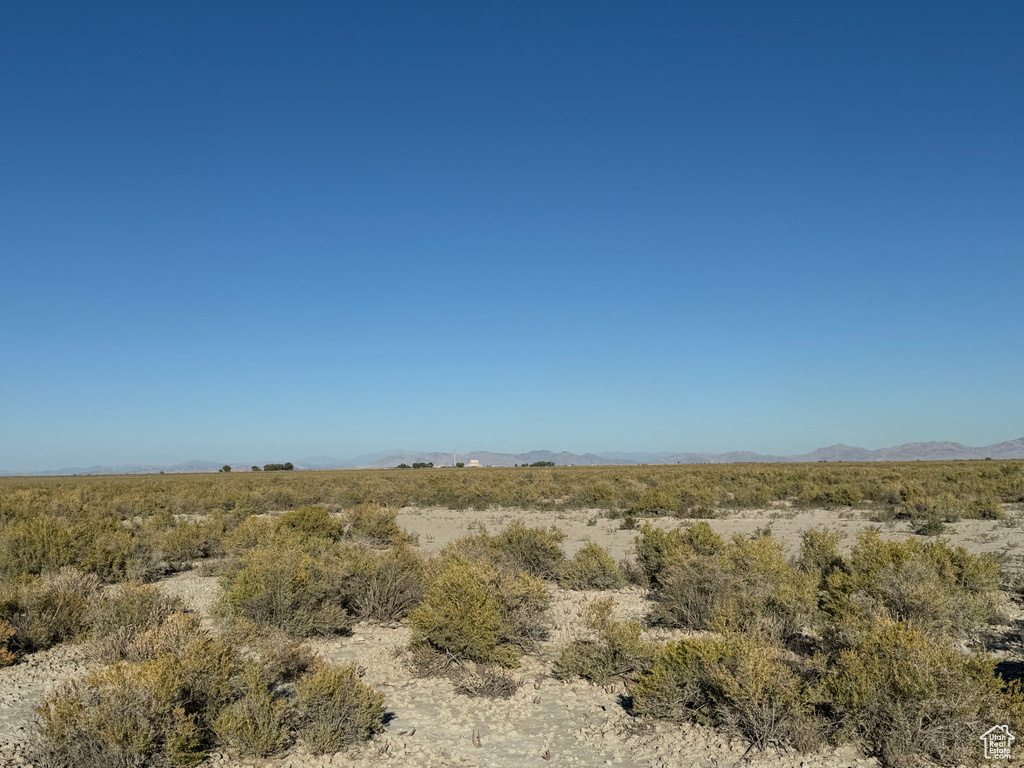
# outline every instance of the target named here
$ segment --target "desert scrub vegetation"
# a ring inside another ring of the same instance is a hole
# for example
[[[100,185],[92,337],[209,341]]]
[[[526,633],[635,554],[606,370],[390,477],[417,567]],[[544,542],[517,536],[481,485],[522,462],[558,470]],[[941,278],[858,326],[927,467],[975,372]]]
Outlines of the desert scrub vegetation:
[[[945,636],[964,641],[974,638],[985,625],[999,618],[1002,596],[999,591],[1000,566],[992,557],[971,555],[964,547],[952,547],[941,541],[922,542],[913,539],[900,542],[883,540],[877,530],[869,529],[861,532],[849,558],[839,558],[824,579],[825,592],[822,606],[834,624],[846,628],[887,617],[911,623],[931,636]],[[804,552],[809,547],[805,537]]]
[[[848,557],[839,554],[838,535],[824,528],[805,531],[798,554],[787,562],[778,543],[765,532],[724,542],[701,523],[669,533],[644,525],[635,543],[638,563],[651,586],[651,621],[704,633],[664,646],[630,686],[633,714],[713,725],[745,738],[753,747],[812,748],[824,741],[860,743],[889,767],[931,762],[949,766],[977,760],[977,736],[988,722],[1024,723],[1024,702],[1017,683],[1008,684],[995,674],[995,660],[983,653],[966,654],[963,649],[983,636],[986,624],[998,618],[1001,601],[998,562],[939,541],[885,541],[876,529],[863,530]],[[559,668],[581,676],[601,644],[577,640],[559,658]]]
[[[811,677],[789,662],[778,647],[763,639],[740,633],[730,633],[723,636],[681,640],[663,647],[651,667],[631,686],[632,710],[635,714],[681,721],[690,721],[722,728],[745,739],[753,746],[761,749],[770,746],[806,751],[821,744],[825,726],[817,716],[809,686]]]
[[[354,667],[330,665],[292,647],[282,651],[292,662],[244,653],[223,638],[210,635],[193,615],[172,613],[125,645],[115,662],[49,694],[37,709],[40,719],[37,764],[48,767],[67,766],[98,768],[105,766],[195,766],[213,746],[224,745],[246,757],[272,756],[300,739],[315,754],[338,751],[382,730],[383,696],[361,682]]]
[[[472,697],[479,697],[495,699],[501,698],[506,699],[511,698],[524,682],[522,678],[515,676],[507,670],[496,665],[483,665],[471,663],[460,663],[451,675],[455,690],[459,694]]]
[[[313,556],[302,550],[279,547],[259,547],[247,551],[221,578],[224,589],[222,605],[226,613],[243,618],[265,629],[280,629],[300,637],[337,635],[350,630],[352,619],[341,601],[347,574],[344,561],[340,557]]]
[[[550,596],[544,581],[527,573],[500,570],[484,560],[471,560],[455,554],[432,560],[428,567],[426,594],[422,604],[409,615],[408,621],[413,631],[412,648],[425,648],[452,659],[513,667],[518,666],[521,653],[533,647],[546,633]]]
[[[173,516],[210,514],[246,516],[316,504],[347,510],[363,503],[396,509],[406,506],[482,509],[490,507],[551,510],[598,508],[617,515],[713,516],[720,509],[761,508],[780,501],[798,506],[861,507],[912,517],[937,507],[944,517],[999,517],[1003,505],[1024,503],[1024,460],[1001,461],[824,463],[506,468],[484,468],[470,472],[453,469],[430,469],[419,473],[388,470],[353,470],[114,477],[80,477],[0,478],[0,525],[45,515],[73,521],[99,512],[122,521],[165,513]]]
[[[656,585],[655,598],[650,617],[653,623],[686,629],[724,631],[740,629],[785,639],[813,621],[818,608],[817,583],[813,577],[790,564],[784,557],[781,544],[769,535],[747,538],[737,535],[727,544],[715,537],[705,523],[677,532],[677,537],[657,537],[651,528],[642,532],[637,545],[638,553],[654,549],[662,558],[660,567],[651,580]],[[651,537],[663,539],[669,546],[663,550],[651,547]]]
[[[170,613],[180,609],[179,602],[165,598],[151,585],[139,583],[126,583],[101,589],[101,582],[95,574],[81,572],[73,568],[65,568],[57,573],[0,585],[0,626],[7,627],[3,641],[4,657],[10,664],[23,654],[49,648],[61,642],[90,639],[98,643],[100,648],[123,641],[128,637],[157,623]]]
[[[356,668],[351,664],[336,666],[321,662],[296,682],[294,703],[296,726],[299,737],[313,754],[336,752],[356,742],[367,740],[383,729],[384,696],[361,682]]]
[[[410,537],[395,524],[395,512],[372,505],[362,505],[339,519],[320,506],[307,505],[280,515],[246,519],[225,538],[225,549],[235,557],[224,566],[221,579],[224,590],[221,611],[267,630],[279,629],[300,637],[339,635],[348,631],[355,620],[366,619],[387,622],[400,620],[424,598],[424,565],[418,554],[410,545]]]
[[[418,554],[406,545],[378,552],[359,546],[342,544],[322,551],[314,556],[303,550],[278,547],[259,547],[246,552],[220,577],[225,589],[222,606],[226,613],[243,618],[265,629],[281,629],[293,635],[304,637],[343,634],[349,630],[354,620],[366,619],[387,622],[400,620],[424,598],[424,566]]]
[[[339,516],[332,515],[327,508],[316,505],[308,505],[291,510],[279,515],[264,515],[245,518],[223,538],[223,549],[230,554],[239,554],[256,547],[284,546],[302,548],[314,554],[335,542],[346,541],[378,549],[415,543],[414,539],[396,524],[397,511],[370,504],[362,504]]]
[[[734,536],[727,544],[703,522],[686,528],[666,531],[645,524],[635,542],[636,561],[651,588],[652,604],[650,619],[653,623],[690,630],[730,631],[735,630],[756,631],[783,640],[805,630],[819,631],[828,637],[852,631],[883,616],[909,622],[933,636],[948,636],[963,642],[978,639],[987,624],[998,620],[1003,599],[999,589],[999,566],[992,557],[972,555],[962,547],[952,547],[941,541],[885,541],[875,529],[862,530],[848,558],[839,555],[837,533],[814,529],[804,532],[799,553],[791,562],[784,557],[781,544],[768,533],[749,538]]]
[[[973,763],[978,757],[977,736],[993,723],[1009,723],[1013,731],[1024,727],[1024,699],[1017,684],[1008,686],[994,673],[995,659],[984,655],[967,657],[952,649],[944,639],[933,639],[910,623],[884,618],[874,621],[856,641],[829,656],[812,696],[830,713],[835,742],[857,737],[886,765],[898,766],[931,761],[946,765]]]
[[[1016,684],[1007,686],[994,672],[994,660],[985,656],[967,657],[905,623],[888,619],[878,621],[852,645],[830,654],[802,658],[765,639],[740,632],[679,641],[663,647],[652,667],[631,685],[632,711],[638,715],[709,724],[740,736],[759,749],[770,745],[806,751],[823,743],[860,743],[885,766],[974,764],[980,755],[976,737],[993,722],[1023,725],[1024,701]]]
[[[625,585],[626,577],[606,548],[589,541],[570,559],[564,561],[559,570],[557,579],[560,586],[567,589],[579,590],[596,589],[618,589]]]
[[[515,573],[521,572],[543,579],[556,579],[560,573],[566,556],[561,546],[566,534],[555,526],[548,528],[530,528],[520,520],[515,520],[499,533],[490,535],[485,529],[462,537],[450,543],[438,555],[439,559],[459,557],[488,563],[499,570]]]
[[[124,650],[126,658],[61,687],[43,700],[37,711],[40,718],[39,758],[44,766],[54,766],[159,765],[190,766],[197,764],[214,740],[213,720],[231,696],[231,678],[235,671],[234,652],[227,643],[206,633],[194,618],[180,613],[151,629]]]
[[[67,566],[94,574],[105,582],[111,582],[152,577],[156,571],[156,556],[149,541],[113,514],[93,513],[74,518],[48,514],[29,515],[9,522],[0,529],[0,578],[9,579],[54,573]]]
[[[639,530],[640,532],[634,543],[634,552],[637,565],[647,583],[657,590],[671,567],[679,564],[693,557],[712,556],[725,546],[724,540],[706,523],[699,523],[686,528],[667,531],[645,523]]]
[[[345,537],[372,547],[383,548],[395,545],[416,544],[415,538],[399,527],[396,521],[398,510],[383,507],[375,503],[363,503],[355,506],[346,512],[343,519],[343,530]]]
[[[241,473],[189,477],[0,479],[0,665],[51,643],[90,638],[109,667],[52,703],[51,765],[105,763],[186,765],[218,743],[247,755],[271,755],[300,740],[312,751],[339,728],[322,682],[359,699],[346,727],[361,740],[379,726],[377,695],[351,685],[352,674],[334,670],[313,686],[319,662],[293,640],[269,641],[284,629],[297,638],[346,632],[355,620],[408,621],[414,656],[426,669],[450,674],[456,690],[469,695],[505,696],[520,684],[510,669],[545,636],[550,593],[556,589],[616,589],[624,577],[649,589],[650,621],[694,633],[662,649],[644,640],[641,624],[588,613],[586,630],[556,659],[555,674],[599,682],[625,680],[635,715],[702,722],[736,733],[754,745],[810,748],[821,742],[857,741],[889,765],[906,764],[915,754],[942,764],[964,759],[953,742],[985,717],[1020,724],[1020,694],[996,676],[990,658],[964,653],[999,615],[997,562],[936,541],[887,542],[876,532],[865,532],[848,555],[841,554],[833,531],[807,531],[798,555],[788,561],[771,535],[725,540],[702,522],[668,532],[636,520],[635,515],[715,516],[722,510],[784,502],[784,506],[866,507],[870,514],[947,525],[961,517],[1000,518],[1004,505],[1024,502],[1024,461],[921,464],[676,467],[523,468],[473,471]],[[396,510],[406,504],[460,508],[604,509],[638,527],[634,561],[621,568],[596,544],[565,558],[562,531],[514,523],[498,533],[474,532],[424,563],[396,522]],[[245,648],[206,635],[203,668],[188,666],[200,627],[171,604],[159,604],[145,580],[205,558],[223,556],[224,612],[258,631],[244,638]],[[888,659],[878,649],[886,643],[901,654]],[[149,734],[141,742],[127,739],[127,731]],[[887,727],[903,717],[913,727]]]
[[[572,641],[560,654],[554,665],[554,674],[563,679],[576,676],[603,686],[615,678],[631,680],[651,667],[657,654],[657,645],[641,639],[642,627],[638,621],[616,621],[612,618],[615,605],[613,598],[605,598],[588,603],[583,612],[584,622],[590,636]]]
[[[400,621],[424,598],[424,563],[401,531],[388,533],[388,540],[402,542],[383,549],[370,548],[361,537],[351,541],[346,538],[351,529],[319,508],[307,508],[272,519],[249,519],[232,532],[229,545],[239,555],[225,566],[220,579],[224,588],[221,611],[268,630],[279,629],[300,637],[337,635],[347,632],[355,620]]]

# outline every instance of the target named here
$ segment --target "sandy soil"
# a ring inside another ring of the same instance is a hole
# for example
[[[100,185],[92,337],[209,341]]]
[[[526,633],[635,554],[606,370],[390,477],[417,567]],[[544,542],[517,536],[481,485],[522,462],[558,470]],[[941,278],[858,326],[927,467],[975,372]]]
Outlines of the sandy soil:
[[[635,588],[606,592],[567,592],[553,587],[553,626],[549,639],[514,672],[524,683],[510,700],[490,700],[457,695],[450,680],[414,677],[401,661],[410,636],[407,628],[360,623],[349,637],[309,644],[330,661],[353,661],[365,670],[364,680],[385,694],[389,721],[384,732],[367,744],[340,755],[313,757],[298,747],[272,760],[241,760],[220,752],[210,755],[205,766],[394,766],[486,766],[514,768],[531,764],[640,767],[703,766],[718,768],[747,765],[757,768],[844,768],[877,764],[850,748],[807,755],[767,752],[747,754],[747,745],[703,727],[637,720],[625,713],[619,701],[623,686],[603,688],[579,681],[563,682],[550,677],[551,663],[563,647],[581,632],[581,607],[593,598],[614,595],[621,617],[641,618],[645,611],[644,593]],[[620,529],[619,521],[602,518],[598,511],[548,513],[499,510],[480,512],[434,509],[403,509],[398,523],[419,537],[419,546],[426,555],[482,524],[493,531],[518,518],[530,525],[558,525],[568,536],[563,546],[570,555],[589,540],[609,548],[617,558],[626,555],[636,532]],[[46,692],[90,669],[86,648],[79,646],[64,646],[30,656],[12,668],[0,669],[0,766],[27,765],[22,753],[35,728],[33,708]],[[798,546],[801,531],[824,525],[843,534],[844,549],[853,545],[857,531],[871,524],[861,512],[778,509],[740,512],[708,522],[722,535],[744,534],[769,526],[792,554]],[[951,526],[945,540],[974,552],[998,555],[1010,572],[1024,573],[1024,527],[1010,527],[999,521],[964,521]],[[221,591],[216,579],[190,570],[159,582],[166,594],[180,597],[212,627],[217,624],[209,614]],[[1011,606],[1009,624],[993,649],[1005,659],[1005,669],[1020,671],[1024,656],[1020,641],[1024,618],[1019,606]],[[883,535],[894,538],[914,536],[905,524],[881,524]],[[686,525],[685,521],[661,518],[650,522],[668,528]],[[672,634],[662,630],[650,635],[662,641]],[[1014,519],[1024,519],[1024,510],[1012,510]]]

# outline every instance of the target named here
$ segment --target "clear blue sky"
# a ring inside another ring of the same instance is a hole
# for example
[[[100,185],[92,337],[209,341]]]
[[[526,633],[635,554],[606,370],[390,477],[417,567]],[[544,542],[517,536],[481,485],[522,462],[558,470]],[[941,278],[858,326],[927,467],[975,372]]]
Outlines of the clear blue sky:
[[[581,2],[577,3],[205,2],[12,3],[4,8],[0,47],[0,468],[11,470],[121,462],[288,460],[321,453],[338,457],[395,447],[447,450],[753,450],[788,454],[842,441],[873,448],[910,441],[948,439],[978,445],[1024,436],[1024,4],[1016,2]]]

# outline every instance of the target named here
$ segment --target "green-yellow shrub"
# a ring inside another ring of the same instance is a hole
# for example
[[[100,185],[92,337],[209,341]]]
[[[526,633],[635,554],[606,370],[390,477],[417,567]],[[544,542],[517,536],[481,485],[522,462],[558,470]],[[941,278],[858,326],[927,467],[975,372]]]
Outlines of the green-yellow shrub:
[[[529,528],[519,519],[509,524],[503,531],[493,535],[483,531],[465,536],[450,543],[439,554],[440,559],[460,558],[488,563],[499,570],[525,573],[550,580],[556,578],[565,559],[564,553],[560,545],[565,538],[565,533],[553,525],[549,528]]]
[[[346,513],[342,525],[346,537],[373,547],[385,547],[404,544],[414,543],[411,536],[400,528],[397,523],[397,511],[371,503],[366,503],[355,506]]]
[[[352,551],[351,573],[346,582],[345,603],[356,618],[388,622],[402,619],[423,600],[425,590],[423,561],[415,550],[406,545],[400,545],[381,552],[369,550],[356,550]]]
[[[230,613],[243,617],[266,629],[281,629],[296,636],[334,635],[348,631],[353,621],[344,606],[345,583],[348,573],[342,561],[333,557],[315,558],[300,549],[270,548],[256,548],[248,551],[242,556],[238,565],[222,577],[224,588],[223,604]]]
[[[9,643],[20,654],[49,648],[58,643],[84,637],[89,627],[88,614],[90,607],[98,600],[100,582],[96,575],[82,572],[67,566],[59,572],[16,584],[7,584],[0,592],[0,619],[14,628],[15,632]]]
[[[366,740],[383,730],[384,696],[361,682],[353,664],[333,665],[321,662],[296,683],[295,706],[298,734],[311,752],[317,754],[336,752],[352,744]]]
[[[563,679],[575,676],[603,685],[615,678],[631,679],[650,668],[657,654],[655,646],[641,639],[642,628],[638,622],[632,621],[618,622],[611,618],[615,602],[609,598],[589,603],[584,612],[585,622],[593,637],[576,639],[564,649],[554,664],[554,674]]]
[[[711,554],[681,553],[678,560],[659,576],[660,587],[651,614],[652,621],[666,625],[699,630],[756,630],[780,639],[785,638],[812,621],[817,610],[816,579],[788,563],[784,557],[780,543],[771,536],[760,536],[752,540],[737,535],[729,544]]]
[[[12,665],[18,659],[17,654],[13,647],[13,639],[16,633],[15,628],[5,621],[0,620],[0,667]]]
[[[801,545],[799,555],[796,562],[798,568],[811,575],[823,586],[827,577],[844,563],[839,551],[840,533],[825,529],[814,528],[804,531],[801,535]]]
[[[245,668],[241,676],[239,697],[221,711],[214,724],[214,728],[218,737],[238,750],[242,755],[254,757],[268,757],[281,751],[291,743],[290,714],[287,698],[274,692],[273,682],[265,677],[259,664],[250,662]]]
[[[527,647],[545,631],[547,611],[550,599],[543,582],[527,574],[503,574],[488,563],[452,557],[437,561],[433,566],[423,603],[408,616],[413,632],[412,645],[426,645],[441,653],[476,662],[516,666],[521,648]]]
[[[994,672],[995,660],[988,656],[966,657],[906,623],[877,618],[856,644],[837,653],[816,688],[815,697],[828,704],[838,722],[840,737],[864,739],[873,751],[888,766],[902,766],[927,759],[945,765],[973,763],[980,759],[979,735],[994,723],[1009,723],[1012,730],[1021,730],[1024,699],[1015,691],[1004,691],[1004,685]]]
[[[89,514],[73,519],[47,515],[40,515],[10,523],[0,535],[0,576],[12,579],[27,575],[40,575],[54,573],[68,566],[93,574],[108,582],[136,578],[148,578],[155,574],[156,557],[149,544],[124,525],[119,518],[109,514]]]
[[[548,528],[529,528],[520,520],[516,520],[494,537],[494,546],[502,554],[513,569],[544,579],[555,579],[565,556],[560,544],[566,539],[565,534],[555,526]]]
[[[623,587],[626,580],[621,570],[607,550],[594,542],[588,542],[570,559],[562,564],[558,577],[559,585],[567,589],[581,590],[588,589],[615,589]]]
[[[883,540],[876,530],[861,531],[848,560],[826,579],[827,595],[824,607],[834,619],[841,623],[871,620],[875,617],[887,616],[912,622],[933,636],[947,635],[963,639],[969,638],[986,622],[998,616],[999,597],[999,566],[991,557],[972,555],[962,547],[953,548],[941,541],[923,543],[914,539],[901,542]]]
[[[312,539],[335,540],[341,537],[344,525],[341,521],[334,519],[326,508],[322,507],[309,505],[290,510],[274,519],[275,528],[282,537],[290,541],[307,541]]]
[[[168,562],[179,568],[190,567],[192,561],[199,559],[223,555],[223,541],[226,531],[226,527],[222,519],[216,519],[211,516],[200,520],[187,522],[178,522],[163,530],[162,535],[158,534],[160,551]]]
[[[724,637],[679,641],[665,646],[652,667],[630,687],[635,714],[675,720],[688,720],[724,728],[741,736],[758,748],[769,746],[811,748],[820,742],[822,728],[806,695],[806,683],[800,673],[784,661],[782,652],[776,647],[749,636],[731,634]]]
[[[202,725],[176,701],[178,692],[177,675],[173,657],[135,664],[119,663],[90,674],[84,680],[68,684],[46,698],[37,710],[41,721],[39,749],[45,765],[73,765],[77,768],[105,768],[112,765],[141,766],[162,762],[174,766],[194,766],[202,760],[204,740]]]
[[[170,615],[181,612],[184,608],[181,599],[165,597],[156,586],[139,582],[130,582],[106,589],[87,608],[85,616],[91,638],[101,638],[125,629],[137,635],[161,623]]]
[[[162,762],[175,766],[192,766],[200,762],[211,740],[213,719],[232,698],[231,678],[237,669],[229,645],[202,629],[195,617],[178,613],[142,635],[133,647],[134,659],[97,670],[79,681],[70,683],[44,699],[37,711],[40,717],[40,748],[44,764],[101,768],[111,765],[144,766]]]
[[[682,500],[679,493],[668,487],[661,486],[646,489],[634,503],[627,510],[630,515],[644,517],[674,514],[682,511]]]
[[[180,599],[165,597],[154,585],[135,582],[108,588],[87,608],[86,617],[89,637],[94,641],[95,654],[99,659],[108,663],[123,659],[131,652],[127,649],[137,642],[142,634],[159,625],[172,615],[178,614],[184,609]]]
[[[724,547],[724,542],[707,523],[701,522],[687,528],[668,531],[654,527],[648,522],[642,526],[634,544],[637,563],[652,587],[659,587],[662,579],[670,567],[695,556],[712,555]]]

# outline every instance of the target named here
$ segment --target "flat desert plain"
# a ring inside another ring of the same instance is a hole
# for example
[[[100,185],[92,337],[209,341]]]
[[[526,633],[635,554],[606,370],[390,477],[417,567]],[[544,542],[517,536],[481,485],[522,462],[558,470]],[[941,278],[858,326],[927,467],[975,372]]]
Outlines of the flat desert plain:
[[[460,696],[448,679],[415,677],[404,662],[410,634],[408,627],[359,623],[350,636],[307,643],[329,662],[352,661],[364,670],[364,681],[386,695],[386,729],[369,742],[332,756],[311,756],[299,746],[271,759],[242,759],[225,752],[213,752],[203,766],[392,766],[396,768],[458,766],[517,768],[527,765],[654,767],[687,766],[773,768],[840,768],[878,764],[850,746],[807,754],[749,750],[746,743],[706,727],[635,718],[622,707],[623,683],[601,687],[579,680],[560,681],[551,676],[552,663],[565,646],[583,633],[581,609],[595,598],[614,597],[619,618],[642,620],[648,610],[645,591],[635,586],[613,591],[568,591],[553,586],[551,635],[513,672],[523,684],[509,700]],[[626,556],[637,534],[597,511],[535,512],[516,510],[462,511],[439,508],[403,508],[398,524],[418,537],[422,553],[429,556],[449,542],[482,526],[493,532],[518,519],[530,526],[557,526],[567,534],[563,547],[569,556],[590,540],[608,548],[617,559]],[[0,669],[0,766],[26,766],[35,727],[34,707],[48,690],[95,667],[86,645],[63,645],[29,656],[15,666]],[[862,512],[780,508],[727,512],[707,522],[722,536],[749,535],[769,527],[791,555],[799,546],[802,531],[824,526],[842,534],[842,548],[848,552],[861,528],[877,525],[885,538],[902,539],[915,536],[905,522],[874,524]],[[942,539],[971,551],[998,556],[1005,572],[1024,579],[1024,508],[1008,508],[1008,521],[966,520],[950,525]],[[220,620],[210,613],[221,592],[217,578],[197,569],[175,574],[158,583],[166,594],[179,597],[215,631]],[[1022,605],[1006,601],[1006,625],[991,628],[989,649],[1003,660],[999,667],[1007,677],[1020,677],[1024,664]],[[685,636],[683,632],[652,628],[644,631],[648,638],[662,641]],[[690,524],[674,518],[651,518],[652,525],[670,529]]]

